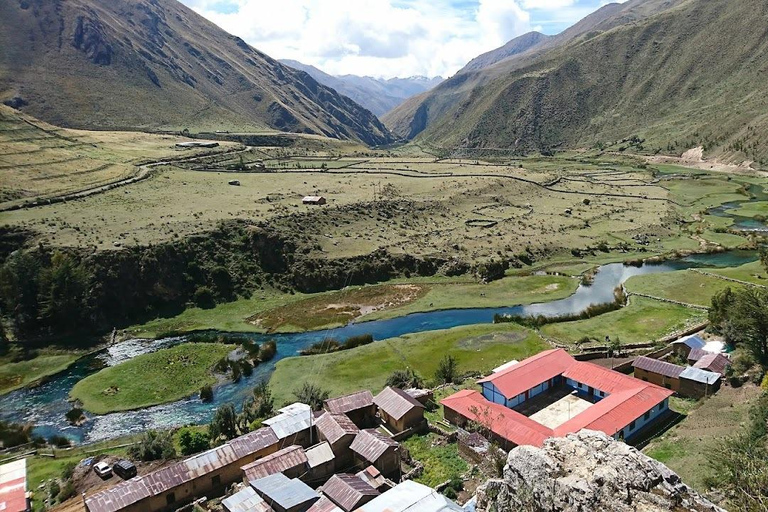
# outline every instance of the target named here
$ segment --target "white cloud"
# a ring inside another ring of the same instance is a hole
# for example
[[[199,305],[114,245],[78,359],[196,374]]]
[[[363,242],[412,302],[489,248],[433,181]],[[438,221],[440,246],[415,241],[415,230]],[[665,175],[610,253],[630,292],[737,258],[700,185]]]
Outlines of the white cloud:
[[[503,45],[507,41],[528,31],[540,28],[540,24],[532,21],[531,13],[550,15],[570,11],[581,0],[181,0],[186,4],[215,23],[273,57],[291,59],[314,65],[331,74],[351,74],[384,77],[419,75],[451,75],[477,55]]]

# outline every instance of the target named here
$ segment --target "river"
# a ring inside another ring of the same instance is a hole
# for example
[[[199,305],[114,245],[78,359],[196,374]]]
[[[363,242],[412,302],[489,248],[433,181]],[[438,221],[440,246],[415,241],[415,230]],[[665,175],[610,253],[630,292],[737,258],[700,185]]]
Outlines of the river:
[[[556,316],[581,312],[591,305],[614,301],[614,289],[632,276],[703,267],[731,267],[754,261],[757,255],[752,251],[732,251],[724,253],[697,255],[658,264],[645,264],[639,267],[613,263],[600,267],[591,286],[580,286],[574,294],[567,298],[539,304],[498,308],[459,309],[417,313],[391,319],[355,323],[336,329],[300,333],[267,335],[247,334],[258,342],[276,338],[279,350],[274,360],[255,369],[253,375],[236,383],[224,384],[215,389],[213,403],[203,403],[195,396],[176,402],[135,411],[98,415],[88,414],[89,420],[80,427],[68,425],[64,414],[72,407],[67,400],[69,391],[77,381],[105,366],[114,365],[140,355],[185,342],[183,337],[154,340],[129,340],[82,358],[65,371],[38,387],[21,389],[0,397],[0,419],[17,422],[30,422],[36,426],[35,433],[44,436],[63,435],[78,443],[98,441],[148,429],[209,422],[218,405],[228,402],[242,403],[255,383],[269,376],[277,360],[296,355],[302,349],[329,337],[343,339],[360,334],[372,334],[376,341],[413,333],[438,330],[467,325],[491,323],[495,314]]]

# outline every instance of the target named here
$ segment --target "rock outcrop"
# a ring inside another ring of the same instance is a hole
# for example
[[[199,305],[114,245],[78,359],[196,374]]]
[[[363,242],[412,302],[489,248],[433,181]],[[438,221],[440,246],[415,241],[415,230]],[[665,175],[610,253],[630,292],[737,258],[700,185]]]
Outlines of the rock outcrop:
[[[547,440],[542,448],[527,446],[517,447],[510,452],[502,480],[492,480],[477,490],[477,512],[540,511],[586,512],[591,511],[610,512],[641,511],[645,512],[668,511],[724,512],[721,508],[715,505],[682,482],[679,476],[664,465],[646,456],[636,449],[598,432],[584,430],[579,433]]]

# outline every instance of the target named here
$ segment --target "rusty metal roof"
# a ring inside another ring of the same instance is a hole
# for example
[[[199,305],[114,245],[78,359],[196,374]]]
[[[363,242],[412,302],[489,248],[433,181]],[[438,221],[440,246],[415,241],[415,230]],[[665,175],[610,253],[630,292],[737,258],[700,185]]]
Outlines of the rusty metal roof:
[[[370,462],[375,462],[388,450],[399,447],[399,443],[373,429],[368,429],[360,431],[350,446],[351,450]]]
[[[221,502],[226,512],[273,512],[273,510],[256,492],[252,487],[248,486],[235,494],[225,499]]]
[[[344,512],[334,503],[325,496],[321,496],[319,500],[312,505],[306,512]]]
[[[325,409],[330,412],[335,413],[346,413],[372,406],[373,404],[373,394],[368,390],[364,390],[358,392],[326,400],[325,401]]]
[[[722,354],[707,354],[698,359],[697,361],[693,366],[697,368],[714,372],[724,376],[726,368],[730,365],[730,360]]]
[[[693,361],[695,362],[700,360],[701,358],[710,353],[702,349],[691,349],[687,357],[688,361]]]
[[[384,411],[388,415],[398,420],[414,409],[424,409],[423,405],[410,395],[401,389],[391,387],[387,387],[374,398],[374,402],[380,410]]]
[[[674,364],[642,356],[636,359],[633,363],[633,367],[637,368],[653,373],[676,379],[680,377],[685,368]]]
[[[283,449],[256,461],[246,465],[241,468],[245,474],[246,479],[249,481],[260,479],[277,473],[281,473],[290,469],[306,467],[308,460],[303,448],[300,446],[293,445]]]
[[[191,457],[182,461],[157,470],[144,476],[138,476],[86,498],[86,503],[90,512],[115,512],[149,497],[154,496],[210,473],[225,466],[236,463],[249,455],[278,442],[273,432],[267,427],[234,439],[228,443]]]
[[[359,478],[366,482],[372,487],[379,489],[388,482],[386,478],[382,475],[378,469],[373,466],[369,466],[355,474]]]
[[[346,512],[350,512],[379,495],[379,492],[368,484],[368,483],[353,475],[347,474],[336,474],[321,488],[322,493],[330,499]]]
[[[332,413],[326,412],[317,418],[315,425],[319,434],[329,442],[334,444],[346,435],[356,435],[359,431],[358,427],[345,414],[337,413]]]

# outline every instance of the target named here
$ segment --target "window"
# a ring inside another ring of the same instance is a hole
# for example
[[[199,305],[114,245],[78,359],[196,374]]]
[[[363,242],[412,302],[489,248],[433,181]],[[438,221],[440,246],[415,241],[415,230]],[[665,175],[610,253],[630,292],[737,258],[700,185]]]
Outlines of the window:
[[[647,411],[644,415],[644,420],[646,421],[650,419],[651,412],[649,411]]]
[[[175,501],[175,494],[172,492],[173,493],[169,493],[166,497],[167,504],[170,505],[174,503]]]
[[[577,383],[577,385],[578,389],[582,389],[582,385],[581,383]]]
[[[636,423],[636,421],[632,421],[629,426],[629,430],[631,431],[635,429]]]
[[[669,383],[665,383],[664,386],[665,388],[670,389],[671,389],[671,387]]]
[[[594,393],[594,389],[591,387],[589,387],[588,390],[589,395],[593,395]]]
[[[214,487],[215,488],[220,486],[221,484],[221,477],[220,475],[216,475],[212,477],[212,487]]]

